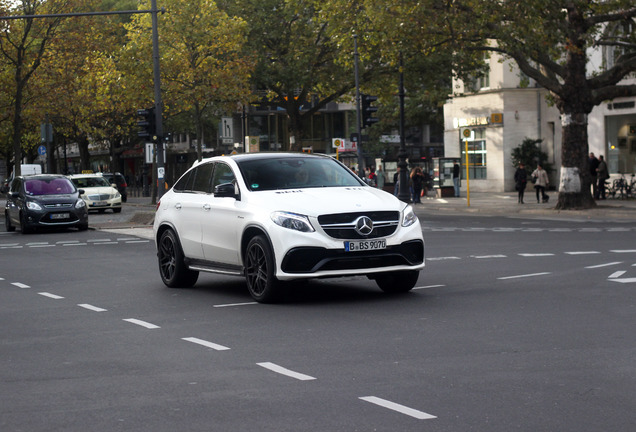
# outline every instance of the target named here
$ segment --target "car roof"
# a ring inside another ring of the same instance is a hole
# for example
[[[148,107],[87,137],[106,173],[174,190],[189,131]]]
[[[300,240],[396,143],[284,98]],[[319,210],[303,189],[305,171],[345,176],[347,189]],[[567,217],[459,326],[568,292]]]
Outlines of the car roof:
[[[255,153],[244,153],[233,155],[216,156],[202,159],[200,162],[195,162],[192,166],[196,166],[200,164],[212,161],[224,161],[233,160],[237,162],[253,160],[289,158],[325,158],[330,156],[319,154],[313,154],[293,152],[257,152]]]
[[[34,179],[45,180],[50,179],[67,178],[67,176],[60,174],[35,174],[37,175],[32,175],[18,176],[17,178],[27,179],[31,180]]]
[[[67,177],[72,178],[91,178],[100,177],[98,178],[104,177],[100,174],[97,174],[93,173],[91,174],[78,174],[70,175]]]

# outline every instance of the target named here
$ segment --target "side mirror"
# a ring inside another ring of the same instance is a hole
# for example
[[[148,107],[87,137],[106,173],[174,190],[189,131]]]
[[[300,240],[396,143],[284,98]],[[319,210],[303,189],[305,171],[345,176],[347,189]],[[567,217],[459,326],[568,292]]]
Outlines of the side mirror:
[[[236,198],[237,194],[235,186],[233,183],[222,183],[224,184],[217,185],[214,189],[214,197],[229,197]]]
[[[8,194],[11,198],[15,198],[19,196],[19,192],[13,191],[9,191]]]
[[[80,196],[85,194],[85,190],[83,189],[78,189],[78,192]]]

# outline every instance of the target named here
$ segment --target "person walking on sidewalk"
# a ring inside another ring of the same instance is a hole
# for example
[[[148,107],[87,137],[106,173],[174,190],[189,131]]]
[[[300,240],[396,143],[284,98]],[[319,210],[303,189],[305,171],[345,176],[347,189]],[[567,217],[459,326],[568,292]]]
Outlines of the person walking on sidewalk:
[[[454,196],[456,197],[460,197],[460,189],[461,183],[460,168],[459,164],[455,161],[453,168],[453,174]]]
[[[515,187],[518,192],[518,203],[524,204],[523,197],[524,199],[524,194],[527,183],[527,173],[523,163],[519,163],[519,165],[514,175],[514,178],[516,186]]]
[[[597,199],[605,200],[606,196],[605,181],[610,177],[609,175],[608,168],[603,156],[599,154],[599,163],[597,169],[597,181],[598,183],[597,190],[598,195]]]
[[[590,174],[591,178],[592,192],[594,199],[598,199],[597,178],[597,169],[599,164],[599,160],[595,157],[594,153],[590,153],[589,158],[589,162]]]
[[[549,185],[549,181],[547,173],[541,166],[540,164],[537,164],[537,168],[532,174],[535,184],[536,195],[537,199],[537,203],[548,203],[549,197],[545,192],[546,187]]]

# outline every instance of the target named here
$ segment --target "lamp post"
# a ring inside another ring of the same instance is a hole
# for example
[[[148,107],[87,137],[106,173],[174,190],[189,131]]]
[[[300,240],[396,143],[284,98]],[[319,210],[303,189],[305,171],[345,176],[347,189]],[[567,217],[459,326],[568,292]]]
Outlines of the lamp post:
[[[404,89],[403,62],[402,55],[400,52],[399,75],[399,94],[400,116],[399,124],[400,136],[400,149],[398,155],[399,180],[398,199],[406,203],[411,203],[410,191],[408,181],[408,165],[406,159],[408,155],[406,150],[405,135],[404,101],[405,95]]]

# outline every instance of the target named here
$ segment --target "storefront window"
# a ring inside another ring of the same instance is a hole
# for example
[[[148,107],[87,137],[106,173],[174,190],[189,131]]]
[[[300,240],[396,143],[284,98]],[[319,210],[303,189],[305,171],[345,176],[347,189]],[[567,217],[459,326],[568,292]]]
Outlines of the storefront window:
[[[607,143],[607,153],[606,158],[608,165],[609,173],[632,173],[636,172],[636,115],[624,115],[622,116],[612,116],[606,117]]]
[[[473,129],[474,137],[471,137],[467,144],[468,150],[468,161],[469,165],[468,170],[470,179],[487,179],[487,169],[486,158],[487,154],[485,137],[486,133],[485,127],[480,129]],[[466,143],[462,141],[461,155],[462,153],[462,163],[465,163],[466,159]]]

